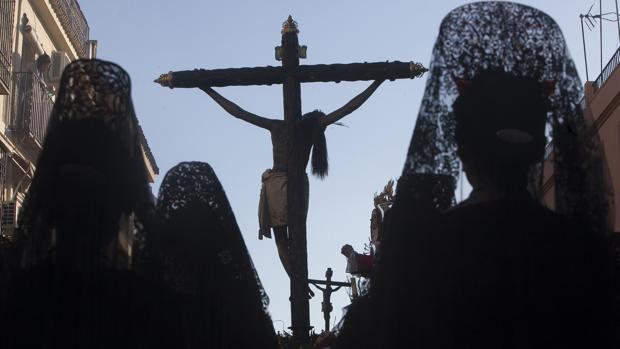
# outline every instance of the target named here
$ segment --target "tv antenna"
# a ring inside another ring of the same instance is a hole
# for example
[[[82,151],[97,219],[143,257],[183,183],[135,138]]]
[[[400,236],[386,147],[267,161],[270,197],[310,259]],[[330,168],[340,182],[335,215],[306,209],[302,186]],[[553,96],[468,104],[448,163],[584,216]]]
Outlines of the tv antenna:
[[[618,9],[618,0],[615,0],[615,12],[602,13],[602,0],[599,0],[599,14],[592,14],[592,10],[595,4],[593,3],[586,14],[580,14],[582,36],[586,74],[586,80],[589,81],[586,44],[585,36],[584,25],[591,31],[595,28],[598,20],[599,26],[599,42],[600,64],[600,71],[603,72],[603,53],[602,55],[603,47],[603,21],[613,22],[617,22],[619,41],[620,39],[620,15]]]

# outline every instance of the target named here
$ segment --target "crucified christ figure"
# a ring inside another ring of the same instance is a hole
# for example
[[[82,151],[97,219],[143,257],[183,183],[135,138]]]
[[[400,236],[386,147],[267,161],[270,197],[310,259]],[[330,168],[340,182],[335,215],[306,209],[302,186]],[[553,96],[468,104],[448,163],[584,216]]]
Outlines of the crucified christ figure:
[[[375,91],[384,80],[376,80],[367,88],[343,106],[327,115],[317,110],[303,115],[302,119],[297,121],[289,121],[267,118],[256,115],[247,111],[225,98],[210,87],[204,86],[200,88],[226,111],[233,116],[254,125],[269,131],[271,135],[273,156],[273,166],[262,174],[262,186],[259,207],[259,240],[264,236],[271,238],[271,229],[273,229],[279,257],[286,272],[290,278],[292,274],[292,267],[291,238],[288,233],[287,190],[287,177],[289,145],[291,137],[298,137],[302,145],[298,154],[301,164],[306,167],[310,159],[310,152],[312,148],[312,173],[323,179],[328,173],[327,150],[324,132],[326,127],[337,122],[360,107]],[[307,176],[305,182],[305,212],[303,216],[307,215],[309,186]]]

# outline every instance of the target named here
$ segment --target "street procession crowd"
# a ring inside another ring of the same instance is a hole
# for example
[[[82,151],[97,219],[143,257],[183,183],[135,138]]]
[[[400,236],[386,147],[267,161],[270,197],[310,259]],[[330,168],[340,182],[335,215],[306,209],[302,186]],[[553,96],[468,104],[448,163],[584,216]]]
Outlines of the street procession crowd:
[[[339,325],[303,347],[331,348],[613,348],[619,344],[618,274],[610,246],[598,139],[588,131],[579,103],[583,89],[559,27],[549,16],[533,8],[507,2],[480,2],[459,7],[445,16],[435,45],[426,88],[393,204],[381,221],[381,244],[373,259],[368,292],[353,301]],[[184,161],[167,171],[155,200],[148,184],[128,74],[115,63],[95,59],[74,61],[64,69],[45,139],[15,234],[0,239],[0,348],[283,348],[268,312],[269,299],[261,283],[222,185],[209,163]],[[273,230],[284,267],[296,256],[287,255],[284,205],[268,192],[261,195],[268,223],[260,229],[267,236]],[[325,145],[323,130],[337,119],[313,112],[300,122],[315,125],[304,152],[305,162],[321,168],[321,159],[313,155]],[[540,204],[541,162],[551,141],[557,190],[554,212]],[[454,195],[461,167],[473,189],[468,198],[457,204]],[[204,91],[232,114],[241,112],[206,85]],[[264,126],[274,134],[281,125],[266,120]],[[364,101],[382,81],[376,81],[362,97]]]

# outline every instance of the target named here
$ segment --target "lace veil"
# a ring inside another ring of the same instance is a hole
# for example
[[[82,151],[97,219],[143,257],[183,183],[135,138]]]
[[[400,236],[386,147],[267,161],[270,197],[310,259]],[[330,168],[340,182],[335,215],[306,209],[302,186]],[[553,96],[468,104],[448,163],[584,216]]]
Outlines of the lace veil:
[[[167,172],[160,188],[156,209],[159,224],[157,229],[160,246],[159,251],[162,261],[164,280],[173,293],[180,297],[197,297],[207,312],[220,313],[219,306],[224,313],[216,316],[219,324],[213,325],[208,322],[201,328],[207,332],[227,333],[234,329],[236,335],[226,339],[227,343],[258,343],[267,343],[275,338],[272,324],[267,311],[269,300],[256,271],[223,188],[213,170],[207,163],[197,162],[182,162]],[[188,326],[196,326],[196,321],[191,320]],[[213,316],[206,313],[206,318]]]
[[[78,60],[67,66],[63,73],[54,107],[51,113],[42,150],[37,161],[36,171],[21,211],[18,241],[26,251],[21,263],[32,264],[55,253],[53,247],[64,206],[79,206],[78,201],[83,200],[90,202],[79,183],[84,176],[96,181],[102,181],[107,189],[100,193],[89,193],[101,201],[98,207],[104,207],[104,222],[87,222],[83,229],[84,236],[94,229],[100,236],[86,240],[107,245],[116,239],[128,239],[131,251],[118,251],[107,254],[102,262],[107,265],[136,263],[145,253],[145,232],[152,213],[153,204],[139,137],[138,122],[134,112],[130,93],[131,85],[129,76],[119,65],[101,60]],[[128,236],[118,237],[119,225],[132,222],[133,227],[127,227]],[[128,254],[132,254],[133,261],[114,260]],[[98,245],[97,249],[108,247]],[[67,172],[75,174],[67,176]],[[84,168],[90,169],[83,173]]]

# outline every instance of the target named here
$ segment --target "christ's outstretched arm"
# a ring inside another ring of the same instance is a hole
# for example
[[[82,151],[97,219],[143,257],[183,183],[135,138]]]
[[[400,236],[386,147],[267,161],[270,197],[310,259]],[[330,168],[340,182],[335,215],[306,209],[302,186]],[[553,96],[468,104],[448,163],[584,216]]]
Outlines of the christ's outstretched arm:
[[[249,112],[243,109],[231,101],[227,99],[218,93],[210,87],[201,87],[199,88],[207,94],[226,111],[233,116],[240,119],[259,127],[270,130],[275,120],[259,116]]]
[[[360,107],[375,91],[384,80],[376,80],[367,88],[362,92],[355,97],[346,104],[340,108],[329,114],[324,118],[320,120],[320,124],[325,127],[338,121],[344,117],[348,115]]]

